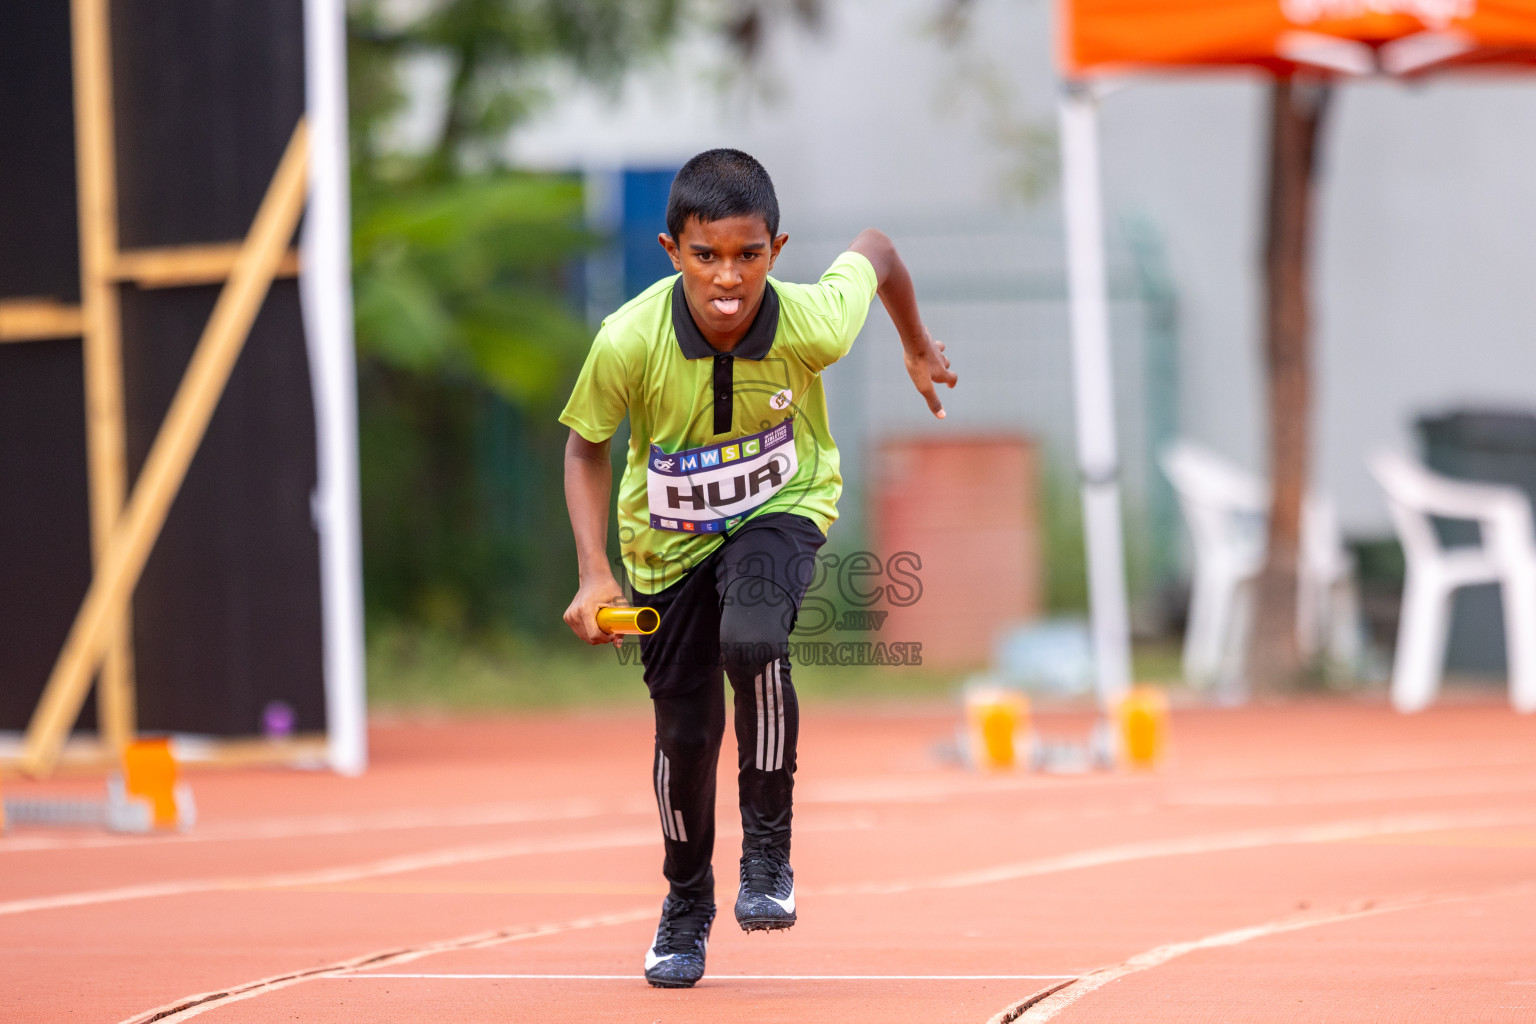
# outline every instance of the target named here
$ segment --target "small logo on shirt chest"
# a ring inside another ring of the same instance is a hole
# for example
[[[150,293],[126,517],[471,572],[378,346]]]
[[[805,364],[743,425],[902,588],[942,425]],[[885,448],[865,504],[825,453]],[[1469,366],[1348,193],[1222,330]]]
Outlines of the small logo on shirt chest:
[[[770,398],[769,405],[776,410],[783,410],[789,408],[793,399],[793,395],[791,390],[786,388],[777,392]]]

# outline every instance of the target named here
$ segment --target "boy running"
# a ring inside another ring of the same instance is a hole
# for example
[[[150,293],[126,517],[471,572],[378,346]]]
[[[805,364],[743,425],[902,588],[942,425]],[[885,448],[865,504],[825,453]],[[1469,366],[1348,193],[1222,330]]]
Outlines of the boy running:
[[[716,766],[725,724],[724,674],[733,692],[743,846],[736,920],[746,931],[789,928],[797,920],[789,840],[798,719],[787,643],[840,494],[839,453],[829,432],[820,372],[848,352],[878,292],[900,335],[907,372],[936,417],[945,416],[934,385],[957,383],[943,348],[922,324],[909,274],[888,238],[874,229],[862,232],[814,285],[787,284],[767,277],[788,236],[778,233],[779,209],[770,177],[757,160],[738,150],[715,149],[688,160],[672,184],[661,242],[679,273],[654,284],[603,322],[560,421],[571,428],[565,455],[565,492],[578,554],[579,588],[563,620],[591,645],[622,642],[596,626],[597,609],[628,604],[605,552],[611,484],[609,440],[627,413],[632,433],[617,503],[622,560],[635,599],[660,613],[659,630],[640,639],[644,678],[654,705],[656,729],[653,780],[662,821],[668,894],[643,973],[653,987],[690,987],[703,976],[708,935],[715,912],[712,866]]]

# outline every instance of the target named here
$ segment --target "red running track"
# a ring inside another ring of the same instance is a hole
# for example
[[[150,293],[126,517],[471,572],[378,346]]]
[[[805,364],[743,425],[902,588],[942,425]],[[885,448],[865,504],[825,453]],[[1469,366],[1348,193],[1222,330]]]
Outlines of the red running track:
[[[1175,712],[1170,757],[1156,773],[975,776],[934,756],[954,727],[947,708],[805,713],[794,844],[801,922],[788,934],[743,934],[731,925],[727,884],[704,983],[689,991],[650,990],[638,972],[661,899],[659,832],[649,779],[649,722],[642,716],[566,715],[374,726],[374,768],[362,779],[264,769],[193,774],[203,820],[191,836],[146,838],[20,829],[0,839],[0,1021],[166,1022],[381,1021],[897,1022],[1523,1021],[1536,1017],[1536,724],[1490,698],[1401,718],[1380,705],[1338,701],[1265,708]],[[717,869],[723,883],[734,878],[735,808],[724,802]],[[1083,731],[1086,718],[1045,716],[1054,732]],[[40,788],[13,781],[12,796]]]

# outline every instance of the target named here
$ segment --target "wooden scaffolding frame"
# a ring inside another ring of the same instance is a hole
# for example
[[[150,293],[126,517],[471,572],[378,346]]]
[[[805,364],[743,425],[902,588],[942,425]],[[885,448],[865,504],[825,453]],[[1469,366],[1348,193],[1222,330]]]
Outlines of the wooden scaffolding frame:
[[[55,769],[95,678],[102,743],[85,761],[116,760],[136,732],[130,599],[274,278],[298,273],[298,256],[290,247],[307,195],[308,131],[300,118],[245,239],[235,242],[125,251],[119,248],[109,0],[71,0],[72,41],[81,287],[80,306],[69,306],[52,299],[0,300],[0,343],[81,336],[83,346],[93,578],[27,729],[19,766],[30,775],[46,776]],[[144,289],[222,283],[220,294],[131,493],[127,478],[119,287],[128,281]],[[324,750],[324,739],[299,737],[284,743],[225,742],[225,761],[306,759]]]

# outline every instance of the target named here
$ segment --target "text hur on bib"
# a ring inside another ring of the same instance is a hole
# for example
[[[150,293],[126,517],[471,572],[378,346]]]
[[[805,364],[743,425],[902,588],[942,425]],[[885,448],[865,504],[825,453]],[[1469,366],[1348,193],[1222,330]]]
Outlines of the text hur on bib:
[[[788,484],[798,468],[791,419],[762,432],[723,443],[668,454],[653,442],[650,447],[648,470],[648,499],[651,528],[681,532],[711,533],[729,530]]]

